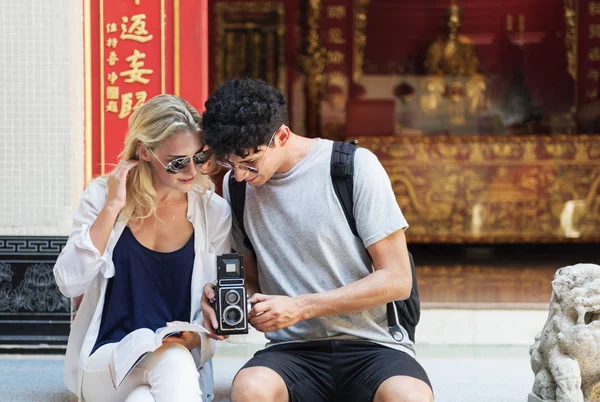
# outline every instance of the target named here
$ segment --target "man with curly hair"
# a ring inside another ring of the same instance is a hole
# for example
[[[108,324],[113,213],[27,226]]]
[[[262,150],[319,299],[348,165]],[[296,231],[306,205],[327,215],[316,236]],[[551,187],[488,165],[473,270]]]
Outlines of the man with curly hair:
[[[280,91],[260,80],[244,78],[231,80],[220,86],[205,104],[203,127],[206,144],[216,152],[218,164],[231,169],[224,178],[224,195],[229,201],[228,176],[247,183],[242,226],[253,248],[244,243],[244,232],[238,223],[234,223],[234,244],[237,251],[245,254],[246,281],[252,307],[248,317],[252,325],[269,339],[269,346],[255,354],[237,374],[232,387],[232,401],[362,401],[433,401],[433,395],[427,374],[415,359],[414,346],[407,335],[399,342],[392,337],[387,326],[386,303],[409,297],[412,278],[404,231],[408,226],[398,206],[387,174],[374,154],[365,149],[358,149],[354,158],[354,213],[360,238],[353,235],[333,188],[330,175],[332,141],[295,135],[289,127],[286,99]],[[208,301],[214,297],[213,284],[207,284],[202,303],[206,321],[217,327],[216,316]]]

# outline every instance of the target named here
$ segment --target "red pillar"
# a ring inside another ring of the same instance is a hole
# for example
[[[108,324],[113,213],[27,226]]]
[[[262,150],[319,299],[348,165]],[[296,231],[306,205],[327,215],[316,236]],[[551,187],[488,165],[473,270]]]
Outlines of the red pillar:
[[[204,111],[204,105],[209,93],[208,69],[209,64],[208,55],[208,0],[194,0],[190,1],[174,0],[180,4],[180,31],[179,42],[180,46],[179,57],[180,80],[179,95],[188,101],[200,111]]]

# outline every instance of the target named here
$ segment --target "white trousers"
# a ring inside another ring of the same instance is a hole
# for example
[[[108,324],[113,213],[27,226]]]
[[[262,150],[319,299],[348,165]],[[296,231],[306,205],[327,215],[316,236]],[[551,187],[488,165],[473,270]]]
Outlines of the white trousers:
[[[142,360],[124,380],[118,389],[114,389],[108,369],[108,362],[116,343],[110,343],[102,346],[91,355],[83,374],[82,390],[83,398],[86,402],[150,402],[179,401],[183,402],[202,401],[202,394],[199,383],[199,375],[192,356],[188,349],[179,344],[171,343],[165,344]]]

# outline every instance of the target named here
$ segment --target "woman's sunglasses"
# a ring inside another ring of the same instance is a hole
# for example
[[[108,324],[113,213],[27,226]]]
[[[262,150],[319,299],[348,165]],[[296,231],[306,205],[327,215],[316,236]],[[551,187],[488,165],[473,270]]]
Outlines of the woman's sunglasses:
[[[178,158],[171,161],[165,166],[162,162],[154,153],[150,148],[149,150],[152,154],[159,162],[165,169],[167,173],[172,174],[176,174],[181,172],[186,169],[190,162],[193,161],[196,166],[201,166],[208,162],[211,158],[214,152],[213,150],[209,150],[200,152],[192,156]]]

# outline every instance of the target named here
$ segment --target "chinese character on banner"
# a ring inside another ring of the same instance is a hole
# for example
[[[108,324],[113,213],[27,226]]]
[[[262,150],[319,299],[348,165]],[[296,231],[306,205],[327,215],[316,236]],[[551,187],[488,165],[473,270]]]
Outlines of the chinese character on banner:
[[[115,66],[116,62],[119,60],[116,54],[116,52],[112,51],[111,51],[107,60],[105,61],[111,66]]]
[[[600,38],[600,24],[590,24],[588,28],[589,33],[588,37],[590,38],[588,39],[596,39]]]
[[[131,93],[126,93],[121,95],[121,109],[118,116],[119,119],[123,119],[127,117],[132,111],[133,107],[133,94]]]
[[[345,18],[346,14],[346,7],[342,5],[338,5],[336,6],[328,6],[327,9],[327,17],[333,19],[339,20],[343,20]]]
[[[113,71],[107,75],[107,79],[111,85],[115,83],[118,79],[118,78],[117,74]]]
[[[150,41],[153,36],[149,34],[145,27],[146,23],[146,14],[139,14],[131,17],[131,21],[126,17],[122,17],[121,30],[120,40],[131,40],[136,41],[140,43],[144,43]],[[128,22],[132,22],[128,28],[127,24]]]
[[[343,37],[343,32],[341,28],[330,28],[328,32],[328,36],[330,44],[345,44],[346,42],[344,38]]]
[[[135,49],[133,54],[125,59],[129,64],[130,70],[123,71],[119,75],[122,77],[129,77],[125,79],[125,83],[132,83],[137,82],[143,84],[147,84],[150,80],[142,75],[147,74],[152,74],[154,70],[148,69],[142,69],[144,62],[140,60],[145,58],[147,54],[142,53]]]
[[[107,24],[106,25],[106,33],[108,34],[117,32],[117,24],[115,23],[109,23]]]
[[[116,48],[118,43],[118,39],[116,38],[108,38],[106,42],[106,47],[111,48]]]
[[[333,86],[338,86],[342,87],[345,85],[346,79],[344,74],[338,71],[333,71],[335,72],[331,72],[327,75],[327,79],[328,85]]]
[[[327,58],[329,63],[332,64],[340,64],[344,63],[345,55],[341,52],[336,50],[334,51],[327,51]]]
[[[135,106],[134,103],[134,95],[132,92],[121,95],[121,109],[118,115],[118,119],[123,119],[127,118],[130,114],[138,109],[145,104],[147,97],[147,91],[139,91],[135,93]],[[115,105],[116,107],[116,100]],[[118,91],[117,94],[118,97]]]
[[[112,100],[108,102],[105,109],[105,111],[108,113],[118,113],[118,106],[117,101]]]
[[[587,74],[587,78],[592,80],[594,81],[598,81],[600,78],[600,70],[594,69],[593,70],[589,70]]]
[[[588,59],[591,61],[600,61],[600,47],[595,47],[590,50],[588,54]]]
[[[133,106],[133,111],[135,111],[143,105],[145,104],[147,97],[147,92],[145,91],[140,91],[135,93],[136,99],[136,103],[134,107]]]
[[[591,16],[595,16],[600,15],[600,2],[598,1],[590,1],[588,4],[589,15]]]

